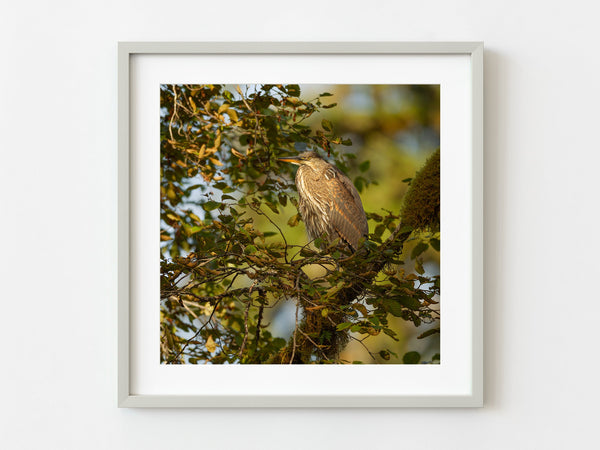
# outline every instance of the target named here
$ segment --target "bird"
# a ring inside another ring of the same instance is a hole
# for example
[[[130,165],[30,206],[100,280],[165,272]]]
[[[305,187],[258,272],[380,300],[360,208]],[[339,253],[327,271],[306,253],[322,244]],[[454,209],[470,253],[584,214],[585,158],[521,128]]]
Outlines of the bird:
[[[295,156],[278,158],[278,161],[291,163],[299,166],[295,178],[295,182],[299,196],[298,209],[305,224],[308,236],[312,240],[324,236],[330,243],[339,238],[355,252],[358,248],[360,238],[368,236],[368,227],[367,218],[358,191],[348,177],[336,167],[322,158],[315,151],[307,151]]]

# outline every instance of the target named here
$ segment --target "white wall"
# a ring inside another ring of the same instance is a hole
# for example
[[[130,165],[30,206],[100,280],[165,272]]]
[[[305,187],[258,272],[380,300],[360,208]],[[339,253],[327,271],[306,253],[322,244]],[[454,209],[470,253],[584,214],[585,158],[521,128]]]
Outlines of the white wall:
[[[598,196],[600,73],[598,13],[592,1],[412,1],[306,1],[285,7],[282,1],[175,2],[157,1],[51,2],[35,1],[3,2],[0,18],[0,152],[2,258],[0,272],[2,303],[0,393],[0,447],[8,449],[257,448],[430,448],[434,449],[581,448],[597,441],[599,389],[598,342],[600,252]],[[422,410],[122,410],[116,409],[116,115],[117,45],[120,40],[485,40],[486,323],[486,405],[484,409]]]

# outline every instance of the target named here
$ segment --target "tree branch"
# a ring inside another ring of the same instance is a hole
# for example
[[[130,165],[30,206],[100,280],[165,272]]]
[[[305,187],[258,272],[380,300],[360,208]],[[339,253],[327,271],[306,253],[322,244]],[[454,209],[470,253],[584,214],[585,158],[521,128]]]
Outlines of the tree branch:
[[[374,279],[377,275],[385,266],[385,262],[382,258],[371,264],[365,272],[366,275],[358,278],[356,282],[348,286],[341,289],[336,296],[338,300],[338,304],[348,304],[361,295],[369,284],[371,284]],[[393,244],[399,244],[403,245],[410,235],[411,231],[400,232],[405,227],[401,221],[388,238],[377,249],[378,253],[381,253]],[[366,249],[359,249],[359,251],[366,251]]]

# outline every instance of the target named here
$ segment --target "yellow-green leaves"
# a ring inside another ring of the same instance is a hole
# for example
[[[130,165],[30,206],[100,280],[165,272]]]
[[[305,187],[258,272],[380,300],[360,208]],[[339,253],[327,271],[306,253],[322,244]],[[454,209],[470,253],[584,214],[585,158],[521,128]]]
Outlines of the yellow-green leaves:
[[[209,335],[206,341],[205,346],[208,351],[208,352],[213,353],[216,351],[217,347],[217,345],[212,336],[213,335]]]
[[[287,223],[290,227],[294,227],[298,225],[300,218],[300,214],[296,214],[292,216],[291,216]]]

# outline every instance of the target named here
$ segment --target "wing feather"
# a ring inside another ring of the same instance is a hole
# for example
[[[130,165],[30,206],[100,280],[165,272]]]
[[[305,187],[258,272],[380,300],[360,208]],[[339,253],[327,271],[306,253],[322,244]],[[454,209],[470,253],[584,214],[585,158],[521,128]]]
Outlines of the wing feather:
[[[331,211],[330,224],[342,239],[348,243],[355,251],[358,247],[358,242],[360,238],[368,234],[368,225],[367,220],[358,191],[352,183],[349,178],[338,169],[332,166],[332,168],[335,172],[335,176],[329,179],[331,199]]]

